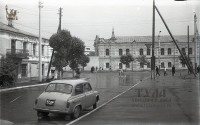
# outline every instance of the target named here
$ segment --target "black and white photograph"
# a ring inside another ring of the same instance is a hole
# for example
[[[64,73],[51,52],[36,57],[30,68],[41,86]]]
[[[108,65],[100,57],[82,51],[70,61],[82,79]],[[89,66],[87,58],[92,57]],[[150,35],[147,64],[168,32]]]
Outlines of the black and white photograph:
[[[200,10],[200,0],[0,0],[0,125],[200,125]]]

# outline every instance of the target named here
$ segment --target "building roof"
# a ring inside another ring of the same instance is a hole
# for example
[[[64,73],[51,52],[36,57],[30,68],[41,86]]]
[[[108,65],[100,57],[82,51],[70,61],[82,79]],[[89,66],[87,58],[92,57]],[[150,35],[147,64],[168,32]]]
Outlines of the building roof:
[[[134,41],[137,42],[152,42],[152,36],[116,36],[116,40],[106,39],[101,38],[100,37],[99,42],[105,42],[103,43],[110,42],[112,41],[113,42],[119,43],[134,42]],[[176,40],[179,42],[187,42],[187,35],[175,35],[174,38]],[[171,37],[167,35],[162,35],[164,36],[160,36],[160,42],[171,42],[172,40],[172,38]],[[189,38],[190,42],[193,41],[193,37],[191,34]],[[158,42],[158,36],[155,36],[155,42]]]
[[[23,35],[33,37],[38,38],[38,36],[28,32],[21,30],[18,29],[14,27],[9,26],[1,22],[0,23],[0,31],[9,32]]]

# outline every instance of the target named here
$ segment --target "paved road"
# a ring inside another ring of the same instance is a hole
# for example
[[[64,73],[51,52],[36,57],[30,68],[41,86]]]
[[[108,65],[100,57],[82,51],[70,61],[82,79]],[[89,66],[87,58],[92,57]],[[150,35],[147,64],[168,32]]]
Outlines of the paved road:
[[[97,111],[92,113],[86,117],[74,122],[69,123],[75,125],[199,125],[200,121],[199,108],[200,108],[199,101],[199,92],[200,88],[199,81],[190,76],[191,77],[181,77],[177,72],[176,76],[172,77],[169,73],[166,77],[162,76],[158,77],[154,80],[148,79],[138,84],[134,87],[108,104]]]
[[[63,125],[68,123],[72,121],[66,121],[64,120],[64,116],[58,115],[50,114],[50,117],[48,119],[44,119],[40,121],[37,120],[36,112],[33,110],[34,104],[35,99],[41,94],[45,87],[45,85],[42,86],[20,89],[9,91],[1,92],[0,101],[0,114],[1,124],[5,124],[3,120],[7,121],[5,122],[10,124],[14,123],[15,124],[35,124],[39,125],[50,124],[59,124]],[[124,91],[131,86],[132,86],[142,79],[146,78],[149,74],[149,72],[142,72],[126,73],[126,77],[119,77],[117,72],[108,72],[104,73],[85,73],[81,74],[81,77],[87,77],[92,84],[92,87],[100,92],[100,100],[98,104],[98,106],[102,105],[103,104],[120,93]],[[83,115],[91,111],[91,109],[87,109],[89,110],[84,111],[82,115]],[[66,76],[68,75],[72,75],[70,74],[66,74]]]

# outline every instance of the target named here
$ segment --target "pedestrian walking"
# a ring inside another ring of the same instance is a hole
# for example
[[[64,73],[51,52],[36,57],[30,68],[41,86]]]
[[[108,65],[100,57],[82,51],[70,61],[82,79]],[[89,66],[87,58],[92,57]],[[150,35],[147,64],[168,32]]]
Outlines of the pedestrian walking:
[[[167,75],[167,69],[168,68],[164,67],[164,76]]]
[[[175,66],[173,64],[172,71],[172,76],[174,76],[175,72]]]
[[[159,70],[159,69],[156,65],[156,76],[159,75],[160,77]]]
[[[200,71],[200,67],[198,65],[197,69],[197,73],[199,73]]]

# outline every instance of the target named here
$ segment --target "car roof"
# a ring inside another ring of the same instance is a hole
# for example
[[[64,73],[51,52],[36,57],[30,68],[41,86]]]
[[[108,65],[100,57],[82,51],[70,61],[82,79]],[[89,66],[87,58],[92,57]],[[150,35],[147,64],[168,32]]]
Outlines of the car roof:
[[[74,86],[80,83],[82,83],[89,82],[84,79],[63,79],[61,80],[55,80],[49,83],[59,83],[70,84]]]

